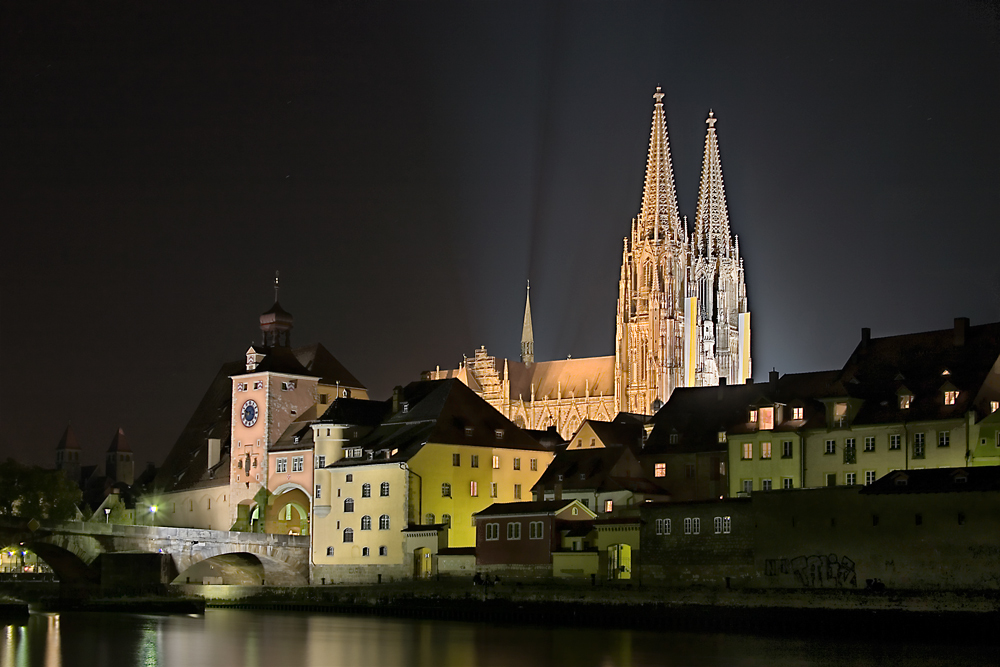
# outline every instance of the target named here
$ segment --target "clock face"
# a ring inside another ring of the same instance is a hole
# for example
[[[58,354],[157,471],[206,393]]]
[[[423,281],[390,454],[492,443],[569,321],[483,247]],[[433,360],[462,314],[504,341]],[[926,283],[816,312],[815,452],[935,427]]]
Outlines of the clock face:
[[[247,400],[244,404],[241,411],[241,420],[245,427],[252,427],[257,421],[259,414],[258,406],[254,400]]]

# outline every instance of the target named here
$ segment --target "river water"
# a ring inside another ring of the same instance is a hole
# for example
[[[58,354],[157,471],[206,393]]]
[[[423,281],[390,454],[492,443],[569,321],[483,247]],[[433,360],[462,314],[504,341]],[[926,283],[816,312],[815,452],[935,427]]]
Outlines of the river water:
[[[628,666],[653,665],[711,667],[757,666],[786,667],[812,665],[870,665],[882,667],[916,667],[997,665],[1000,661],[997,646],[880,643],[839,640],[815,640],[759,637],[746,635],[639,631],[420,620],[314,613],[208,610],[203,616],[93,613],[32,614],[26,625],[0,625],[0,667],[126,667],[130,666],[293,667],[301,665],[366,667],[427,666],[443,667]]]

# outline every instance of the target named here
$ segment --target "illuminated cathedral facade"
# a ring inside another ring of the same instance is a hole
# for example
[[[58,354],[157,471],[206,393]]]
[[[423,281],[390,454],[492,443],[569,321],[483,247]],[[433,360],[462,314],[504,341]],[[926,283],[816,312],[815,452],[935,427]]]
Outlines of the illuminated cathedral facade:
[[[457,368],[424,373],[427,379],[458,377],[514,422],[526,428],[543,429],[553,426],[565,437],[571,437],[586,419],[611,420],[619,412],[653,414],[677,387],[743,383],[751,376],[750,321],[743,265],[738,239],[731,234],[714,114],[709,112],[698,200],[693,231],[679,213],[661,89],[656,91],[641,209],[624,240],[616,317],[615,355],[535,363],[529,297],[526,303],[520,360],[496,359],[481,348]]]

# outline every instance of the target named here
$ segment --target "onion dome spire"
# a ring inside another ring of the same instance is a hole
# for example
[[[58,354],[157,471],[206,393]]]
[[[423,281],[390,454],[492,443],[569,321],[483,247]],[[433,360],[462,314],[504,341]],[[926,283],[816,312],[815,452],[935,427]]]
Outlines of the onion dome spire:
[[[521,361],[526,364],[530,365],[534,362],[533,341],[533,332],[530,307],[530,279],[527,285],[527,292],[525,310],[522,330],[521,349]]]
[[[663,105],[664,94],[659,86],[653,96],[656,101],[653,114],[642,206],[640,217],[641,238],[658,240],[662,236],[677,238],[680,226],[677,199],[669,147],[669,141]]]
[[[290,332],[293,327],[294,320],[293,316],[281,307],[278,299],[279,289],[279,272],[276,270],[274,287],[275,293],[275,300],[274,305],[259,317],[263,345],[270,347],[290,346]]]
[[[717,135],[715,127],[717,120],[714,116],[714,112],[710,110],[706,123],[708,127],[706,135],[698,203],[695,224],[695,245],[698,251],[707,255],[730,255],[732,243]]]

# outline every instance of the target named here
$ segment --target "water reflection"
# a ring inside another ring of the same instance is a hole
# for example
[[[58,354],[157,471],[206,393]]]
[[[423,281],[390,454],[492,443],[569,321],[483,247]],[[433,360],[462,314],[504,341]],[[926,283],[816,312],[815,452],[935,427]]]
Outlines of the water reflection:
[[[91,613],[33,614],[25,625],[0,626],[0,667],[163,666],[259,667],[308,665],[364,667],[371,664],[380,667],[431,665],[438,667],[533,667],[566,665],[576,667],[628,667],[646,665],[717,667],[751,666],[786,667],[806,665],[884,665],[923,667],[957,664],[974,665],[994,663],[995,647],[940,646],[844,641],[813,641],[733,635],[542,627],[526,625],[467,623],[296,613],[262,613],[211,609],[205,616],[157,616]]]

